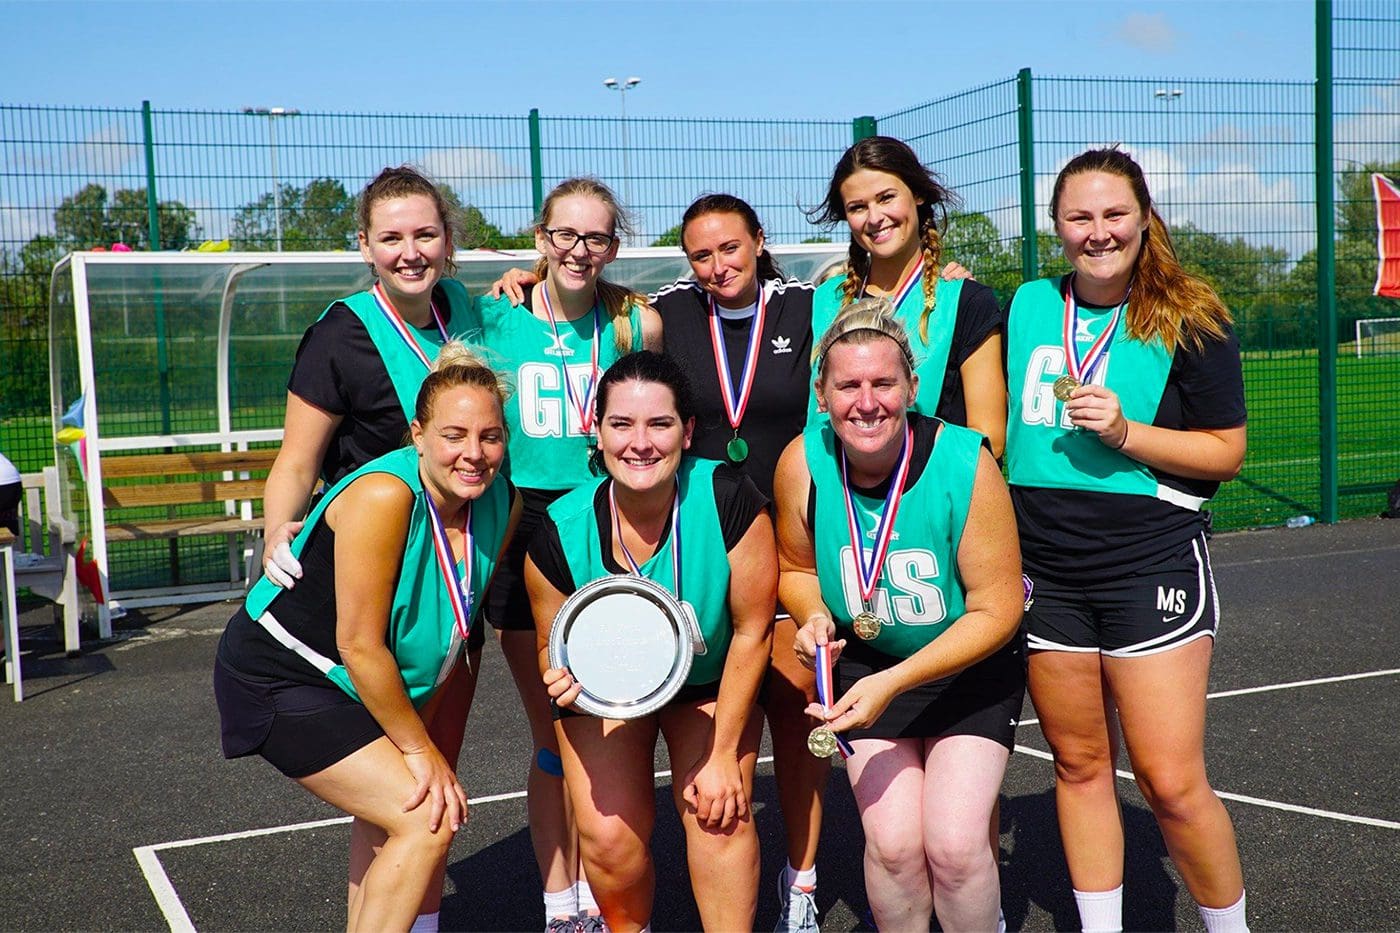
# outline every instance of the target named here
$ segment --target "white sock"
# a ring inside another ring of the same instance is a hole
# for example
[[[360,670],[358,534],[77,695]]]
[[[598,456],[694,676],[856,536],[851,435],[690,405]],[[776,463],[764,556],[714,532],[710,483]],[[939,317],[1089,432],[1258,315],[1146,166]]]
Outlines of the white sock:
[[[1080,917],[1082,933],[1119,933],[1122,929],[1122,909],[1123,887],[1120,883],[1114,890],[1098,892],[1085,892],[1074,889],[1073,893]]]
[[[799,871],[793,868],[789,862],[785,866],[784,880],[788,887],[797,887],[809,891],[815,890],[817,883],[817,875],[815,863],[811,868]]]
[[[409,929],[409,933],[438,933],[439,927],[440,911],[436,911],[431,913],[419,914],[417,916]]]
[[[589,884],[586,879],[580,878],[575,884],[577,908],[580,915],[591,912],[597,913],[599,908],[593,895]]]
[[[1248,933],[1246,914],[1246,899],[1244,891],[1235,904],[1222,908],[1209,908],[1197,905],[1208,933]]]
[[[1001,907],[999,905],[998,918],[997,933],[1007,933],[1007,927],[1004,913]]]
[[[546,927],[551,920],[563,917],[574,917],[577,912],[577,900],[575,888],[571,887],[557,892],[544,892],[543,897]]]

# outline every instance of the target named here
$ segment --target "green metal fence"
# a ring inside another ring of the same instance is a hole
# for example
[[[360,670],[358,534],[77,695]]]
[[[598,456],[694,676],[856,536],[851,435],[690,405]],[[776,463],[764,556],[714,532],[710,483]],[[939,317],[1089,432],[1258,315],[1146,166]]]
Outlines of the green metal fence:
[[[1048,189],[1060,164],[1086,146],[1120,142],[1142,162],[1187,266],[1210,277],[1235,313],[1244,352],[1250,411],[1250,450],[1243,476],[1215,501],[1218,528],[1272,524],[1304,511],[1330,519],[1375,513],[1384,488],[1400,477],[1400,410],[1390,401],[1400,383],[1400,355],[1356,355],[1355,321],[1400,315],[1395,300],[1373,298],[1375,218],[1366,179],[1372,170],[1400,176],[1400,14],[1390,0],[1318,0],[1318,82],[1265,82],[1017,76],[880,116],[858,116],[849,121],[765,121],[585,118],[550,116],[433,116],[0,106],[0,447],[25,470],[38,468],[50,456],[46,346],[48,274],[54,260],[70,249],[125,243],[135,248],[181,249],[224,238],[240,249],[336,249],[353,247],[353,196],[383,165],[416,162],[451,187],[468,211],[463,246],[520,246],[544,191],[563,177],[586,172],[609,180],[638,218],[637,246],[664,239],[689,201],[704,191],[729,190],[753,202],[775,243],[841,235],[811,227],[801,212],[821,199],[832,165],[852,139],[879,132],[908,140],[963,198],[948,233],[947,250],[1007,299],[1022,279],[1063,269],[1047,216]]]

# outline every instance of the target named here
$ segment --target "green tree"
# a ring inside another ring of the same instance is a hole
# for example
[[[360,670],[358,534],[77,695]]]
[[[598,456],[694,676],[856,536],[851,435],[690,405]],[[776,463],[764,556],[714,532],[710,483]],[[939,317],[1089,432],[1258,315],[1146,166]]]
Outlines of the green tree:
[[[302,189],[286,183],[279,186],[281,214],[281,248],[288,251],[309,250],[345,250],[355,247],[357,224],[355,199],[338,179],[321,178],[310,181]],[[233,219],[230,238],[235,249],[262,251],[278,249],[277,228],[277,196],[268,191],[254,201],[239,208]]]
[[[114,243],[123,243],[135,249],[150,249],[146,189],[119,189],[109,198],[105,187],[94,183],[63,199],[54,214],[55,239],[65,251],[107,247]],[[159,249],[184,249],[200,237],[194,211],[177,201],[161,201],[157,206],[160,235]]]
[[[650,245],[656,247],[681,246],[681,225],[677,224],[660,234]]]
[[[974,212],[955,212],[949,216],[943,239],[943,260],[958,262],[970,270],[978,281],[993,288],[1002,302],[1008,301],[1021,282],[1018,242],[1004,239],[995,224],[985,213]]]

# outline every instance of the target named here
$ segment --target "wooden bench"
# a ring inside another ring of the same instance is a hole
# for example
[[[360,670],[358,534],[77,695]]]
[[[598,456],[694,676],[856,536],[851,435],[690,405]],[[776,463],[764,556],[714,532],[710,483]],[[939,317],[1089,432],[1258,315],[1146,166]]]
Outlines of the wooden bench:
[[[80,614],[73,547],[76,534],[75,526],[61,516],[57,468],[47,467],[42,472],[21,474],[22,493],[19,505],[19,536],[12,535],[8,529],[0,528],[0,617],[4,626],[5,671],[16,701],[24,699],[19,664],[20,651],[16,597],[18,588],[25,588],[52,601],[62,609],[65,646],[70,656],[78,651]]]
[[[230,552],[230,578],[227,584],[178,586],[114,594],[123,606],[132,606],[211,601],[235,596],[258,569],[262,522],[260,515],[266,477],[279,451],[272,449],[221,451],[182,450],[165,453],[104,453],[100,461],[105,542],[181,539],[196,536],[228,536]],[[99,631],[110,628],[106,606],[99,613]],[[192,505],[207,506],[188,515]]]

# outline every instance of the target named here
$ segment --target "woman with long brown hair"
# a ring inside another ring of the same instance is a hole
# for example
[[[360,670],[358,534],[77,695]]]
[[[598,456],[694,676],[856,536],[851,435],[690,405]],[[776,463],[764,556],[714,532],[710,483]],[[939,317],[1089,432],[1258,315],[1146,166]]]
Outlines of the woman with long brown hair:
[[[1027,576],[1034,588],[1027,617],[1030,691],[1055,760],[1056,813],[1084,930],[1121,930],[1124,835],[1114,769],[1119,727],[1140,789],[1156,817],[1168,850],[1211,932],[1245,929],[1245,897],[1239,856],[1229,815],[1207,781],[1204,759],[1206,686],[1220,613],[1207,548],[1208,517],[1200,509],[1241,467],[1246,447],[1246,418],[1239,352],[1228,311],[1206,283],[1182,270],[1138,163],[1122,150],[1102,148],[1077,155],[1058,173],[1050,211],[1072,273],[1025,284],[1016,293],[1007,322],[1010,399],[1007,463]]]

